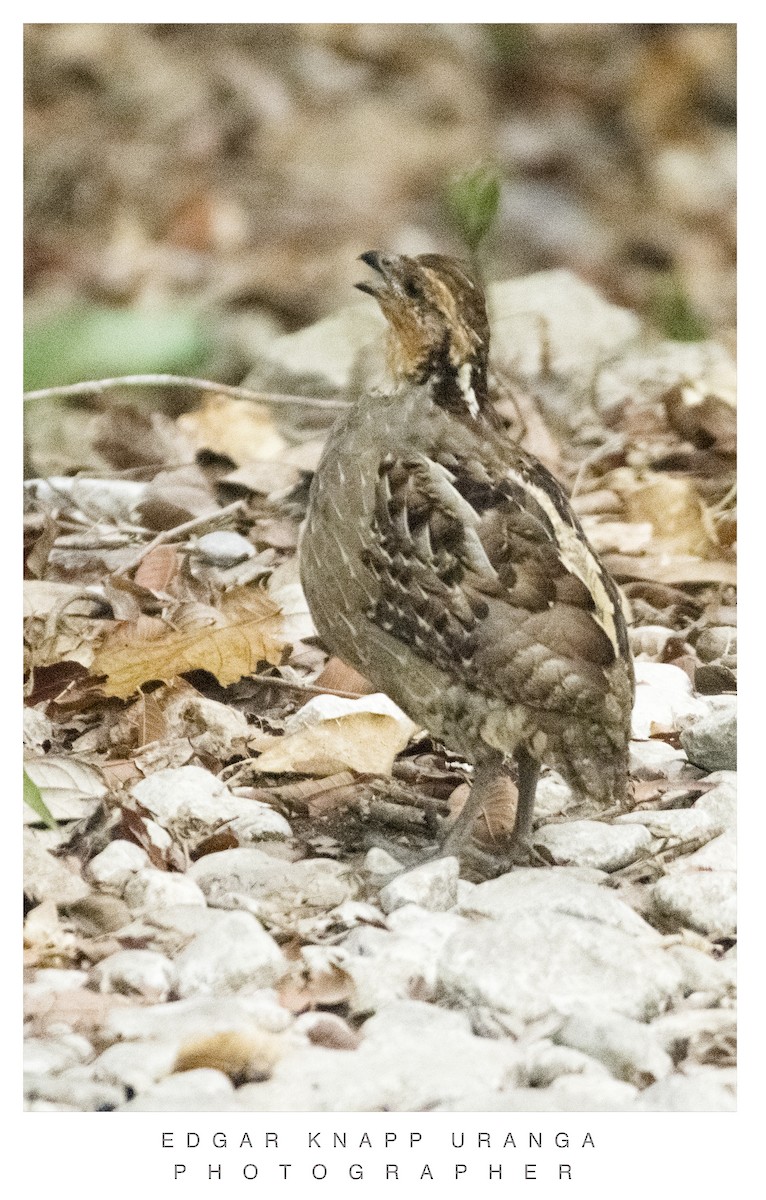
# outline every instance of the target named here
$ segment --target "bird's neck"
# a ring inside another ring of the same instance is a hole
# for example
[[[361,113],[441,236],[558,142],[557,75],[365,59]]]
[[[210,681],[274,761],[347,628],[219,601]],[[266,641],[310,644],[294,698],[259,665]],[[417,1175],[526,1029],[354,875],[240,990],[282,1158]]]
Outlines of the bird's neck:
[[[431,363],[424,381],[429,383],[432,401],[454,415],[463,415],[473,419],[478,418],[488,406],[487,369],[486,356],[480,355],[454,362],[447,353]]]

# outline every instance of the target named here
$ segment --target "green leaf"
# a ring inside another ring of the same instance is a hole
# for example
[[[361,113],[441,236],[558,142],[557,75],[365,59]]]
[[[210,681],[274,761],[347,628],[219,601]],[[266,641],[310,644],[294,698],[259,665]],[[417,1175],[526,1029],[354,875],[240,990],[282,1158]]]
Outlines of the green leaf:
[[[24,801],[50,829],[57,829],[58,825],[43,800],[40,790],[29,776],[25,769],[24,774]]]
[[[114,308],[92,305],[81,305],[63,309],[54,315],[30,322],[24,333],[24,389],[31,390],[94,379],[134,374],[157,373],[193,374],[202,366],[210,350],[210,343],[196,314],[185,308],[164,308],[156,311]]]
[[[480,165],[454,178],[448,185],[446,197],[448,209],[461,235],[471,252],[475,252],[494,222],[498,209],[501,191],[501,179],[495,168],[487,165]]]
[[[709,333],[707,326],[695,310],[678,276],[671,271],[660,277],[651,305],[651,314],[655,323],[668,338],[682,342],[692,342],[705,340]]]

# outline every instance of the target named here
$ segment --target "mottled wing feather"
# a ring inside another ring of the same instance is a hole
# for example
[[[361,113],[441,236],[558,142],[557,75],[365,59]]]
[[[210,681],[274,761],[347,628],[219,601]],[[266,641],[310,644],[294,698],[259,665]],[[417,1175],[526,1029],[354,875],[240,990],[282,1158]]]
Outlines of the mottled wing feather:
[[[562,522],[583,537],[551,476],[535,475],[555,497],[556,511],[546,512],[528,486],[499,464],[445,456],[442,462],[414,454],[410,457],[386,456],[380,467],[376,489],[372,536],[364,560],[379,584],[374,607],[368,614],[372,621],[468,686],[530,707],[577,712],[599,701],[609,689],[604,670],[616,660],[615,647],[596,617],[593,594],[568,565],[562,543]]]

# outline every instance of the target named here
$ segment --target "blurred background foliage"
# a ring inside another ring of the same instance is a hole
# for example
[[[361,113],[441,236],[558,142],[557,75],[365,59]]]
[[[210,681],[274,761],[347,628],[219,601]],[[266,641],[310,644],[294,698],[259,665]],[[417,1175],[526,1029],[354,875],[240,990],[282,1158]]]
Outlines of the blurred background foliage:
[[[31,388],[114,374],[151,371],[199,372],[237,383],[264,341],[352,303],[358,253],[375,246],[401,252],[476,252],[489,279],[566,267],[676,340],[713,336],[733,344],[735,309],[736,26],[720,24],[451,24],[135,25],[30,24],[25,31],[27,386]]]

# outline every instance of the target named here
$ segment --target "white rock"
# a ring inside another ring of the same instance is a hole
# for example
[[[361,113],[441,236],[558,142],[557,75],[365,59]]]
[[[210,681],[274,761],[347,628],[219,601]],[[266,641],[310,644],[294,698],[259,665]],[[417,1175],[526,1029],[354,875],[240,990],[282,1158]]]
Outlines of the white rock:
[[[92,967],[90,977],[93,985],[99,992],[111,992],[126,995],[138,995],[151,1002],[160,1002],[168,999],[176,986],[176,969],[165,955],[146,949],[129,949],[120,951],[101,960]]]
[[[636,860],[651,845],[652,837],[647,831],[637,826],[629,829],[596,821],[583,820],[545,826],[536,830],[532,839],[535,847],[543,847],[557,864],[567,864],[597,868],[608,872],[616,870]]]
[[[23,1070],[33,1075],[49,1075],[56,1074],[68,1067],[82,1062],[92,1055],[93,1047],[87,1039],[78,1034],[70,1034],[55,1038],[26,1038],[23,1044]]]
[[[430,912],[410,904],[394,911],[388,919],[389,930],[367,925],[352,930],[340,947],[344,954],[341,966],[354,982],[354,992],[350,1002],[352,1013],[374,1013],[394,1001],[410,999],[432,1000],[435,996],[438,957],[447,939],[468,922],[453,912]]]
[[[211,1108],[223,1111],[237,1107],[233,1103],[233,1083],[223,1072],[207,1068],[202,1068],[169,1075],[121,1106],[119,1111],[204,1111]]]
[[[197,905],[204,906],[206,902],[203,892],[189,875],[162,871],[149,866],[138,871],[127,883],[123,895],[126,904],[133,910],[146,909],[150,910],[177,905]]]
[[[678,1061],[688,1057],[697,1058],[717,1044],[728,1045],[733,1049],[736,1043],[737,1031],[737,1019],[733,1009],[687,1009],[667,1014],[653,1021],[650,1028],[657,1041]]]
[[[640,780],[651,780],[659,778],[675,778],[681,774],[687,762],[685,750],[673,748],[663,741],[658,739],[645,741],[631,740],[629,748],[629,769],[631,777]]]
[[[209,930],[196,936],[176,958],[175,965],[178,975],[178,992],[181,997],[200,995],[228,995],[243,991],[253,991],[274,984],[287,970],[287,962],[276,943],[251,914],[242,912],[233,912],[225,915]]]
[[[263,989],[250,995],[241,994],[235,997],[221,997],[197,996],[179,1000],[171,1004],[113,1008],[107,1016],[103,1028],[104,1040],[178,1042],[191,1040],[217,1032],[250,1032],[254,1027],[278,1034],[289,1027],[294,1018],[279,1002],[273,989]]]
[[[446,911],[457,903],[457,889],[459,874],[459,860],[454,857],[445,857],[424,864],[397,876],[380,891],[380,903],[384,912],[389,913],[408,904],[414,904],[429,911]]]
[[[159,1079],[172,1073],[182,1041],[178,1038],[174,1040],[158,1041],[118,1042],[108,1047],[91,1065],[94,1080],[139,1092],[146,1090]]]
[[[437,992],[442,1002],[459,1007],[483,1006],[528,1023],[557,1011],[566,1012],[578,1007],[597,1007],[643,1021],[657,1014],[680,995],[681,972],[676,963],[658,945],[647,938],[626,933],[623,928],[550,909],[517,911],[511,919],[486,921],[451,937],[439,959]]]
[[[473,1036],[465,1016],[430,1004],[404,1001],[388,1005],[364,1024],[362,1042],[354,1052],[311,1046],[278,1061],[271,1079],[263,1083],[245,1085],[236,1093],[243,1108],[249,1111],[317,1111],[322,1112],[423,1111],[459,1102],[471,1089],[495,1092],[512,1088],[518,1076],[519,1053],[511,1039],[493,1041]]]
[[[540,777],[535,796],[535,814],[537,819],[544,822],[550,819],[565,815],[570,808],[577,806],[580,802],[572,789],[558,774],[552,771],[547,771]]]
[[[271,841],[283,841],[292,837],[292,830],[288,821],[268,804],[250,799],[248,809],[230,823],[230,828],[239,840],[241,846],[252,845],[264,840]]]
[[[603,1077],[564,1074],[559,1076],[544,1093],[552,1103],[553,1108],[568,1111],[615,1111],[628,1110],[633,1109],[638,1092],[634,1086],[626,1082],[614,1079],[605,1074]]]
[[[556,1045],[548,1039],[542,1039],[523,1048],[521,1061],[522,1081],[526,1086],[537,1088],[547,1088],[562,1075],[589,1076],[601,1079],[608,1075],[604,1065],[588,1054],[567,1045]]]
[[[642,740],[650,738],[653,732],[666,732],[680,729],[682,722],[690,716],[702,716],[708,713],[709,705],[694,696],[690,679],[682,669],[676,666],[639,660],[635,662],[636,686],[636,696],[632,719],[632,738]]]
[[[511,922],[521,913],[559,913],[579,917],[600,926],[617,928],[633,936],[656,942],[660,940],[656,931],[611,890],[582,877],[581,872],[586,869],[568,867],[555,867],[548,869],[516,869],[505,875],[478,885],[458,910],[463,916],[484,915]]]
[[[363,862],[363,869],[372,875],[383,876],[394,874],[401,871],[402,865],[389,852],[377,847],[373,847],[367,853]]]
[[[737,777],[735,772],[722,771],[711,774],[707,777],[706,782],[713,782],[717,785],[700,797],[695,803],[694,808],[711,816],[727,830],[736,830],[737,818]]]
[[[736,838],[733,832],[726,831],[693,853],[669,865],[669,872],[684,870],[716,870],[737,871],[737,849]]]
[[[665,1077],[673,1070],[673,1062],[652,1027],[616,1014],[595,1008],[575,1010],[552,1037],[555,1042],[577,1049],[602,1063],[614,1077],[641,1087]]]
[[[724,1073],[712,1068],[705,1073],[689,1077],[676,1073],[646,1089],[636,1102],[636,1108],[648,1111],[675,1112],[734,1111],[736,1107],[735,1093],[727,1079],[717,1078]]]
[[[44,995],[53,994],[84,987],[87,983],[88,971],[73,969],[67,969],[45,968],[36,970],[31,983],[25,985],[25,995],[40,997]]]
[[[232,566],[255,555],[255,547],[253,543],[234,531],[218,530],[199,537],[195,543],[194,550],[209,562],[217,566],[224,567]]]
[[[111,842],[98,854],[86,864],[83,873],[88,880],[97,886],[121,896],[128,882],[138,871],[150,865],[149,856],[143,848],[125,840],[118,839]]]
[[[236,796],[213,774],[195,765],[175,768],[167,768],[156,772],[133,786],[132,794],[156,819],[161,825],[170,830],[181,840],[190,840],[211,834],[230,821],[252,814],[253,802],[246,797]]]
[[[720,998],[735,989],[735,974],[726,962],[691,946],[680,944],[668,946],[668,952],[679,965],[683,973],[683,994],[704,993]]]
[[[723,822],[710,811],[701,810],[695,806],[688,809],[648,810],[639,810],[621,815],[615,818],[615,824],[622,826],[639,825],[648,830],[652,837],[682,842],[691,842],[699,840],[710,840],[723,832],[724,827]]]
[[[734,937],[737,928],[736,872],[729,870],[678,870],[660,879],[651,889],[651,898],[654,909],[667,927],[674,929],[683,927],[695,930],[712,938]]]
[[[274,920],[291,919],[334,908],[356,895],[357,883],[348,867],[333,860],[318,858],[291,863],[273,857],[255,848],[238,848],[207,855],[198,860],[189,870],[189,876],[198,883],[212,906],[233,907],[238,896],[251,897],[256,912]]]
[[[25,1094],[31,1100],[43,1100],[70,1107],[78,1111],[114,1110],[124,1101],[125,1093],[122,1088],[94,1080],[89,1067],[76,1066],[68,1069],[55,1076],[25,1076]]]

